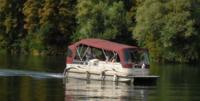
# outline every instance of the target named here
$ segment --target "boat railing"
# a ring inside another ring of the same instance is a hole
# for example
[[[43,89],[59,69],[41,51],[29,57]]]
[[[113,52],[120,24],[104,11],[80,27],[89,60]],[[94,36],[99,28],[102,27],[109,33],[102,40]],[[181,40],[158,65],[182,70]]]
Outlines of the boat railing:
[[[103,61],[96,59],[94,59],[98,61],[98,64],[105,65],[119,66],[121,64],[118,62],[111,62]],[[74,60],[73,63],[75,64],[79,64],[88,65],[89,62],[95,60],[93,59],[92,59],[88,61]]]
[[[73,64],[85,64],[85,65],[89,62],[79,60],[75,60],[74,59]]]

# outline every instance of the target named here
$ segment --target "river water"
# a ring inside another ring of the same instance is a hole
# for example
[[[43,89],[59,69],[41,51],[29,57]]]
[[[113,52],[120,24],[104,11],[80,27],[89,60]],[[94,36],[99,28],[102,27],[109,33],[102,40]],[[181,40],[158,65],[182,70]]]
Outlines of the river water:
[[[0,55],[0,101],[200,101],[200,66],[185,65],[165,64],[151,64],[151,73],[160,76],[160,78],[157,82],[157,85],[146,86],[140,85],[132,85],[124,83],[103,82],[97,81],[88,81],[73,79],[69,79],[66,84],[63,84],[62,73],[65,66],[65,57],[57,57],[53,56],[49,57],[18,56],[4,55]]]

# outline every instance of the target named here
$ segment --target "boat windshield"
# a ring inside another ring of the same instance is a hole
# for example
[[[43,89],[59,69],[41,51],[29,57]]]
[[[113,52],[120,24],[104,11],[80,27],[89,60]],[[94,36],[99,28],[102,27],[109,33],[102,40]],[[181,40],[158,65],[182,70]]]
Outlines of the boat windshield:
[[[80,45],[77,47],[77,51],[75,56],[75,60],[78,61],[88,61],[92,59],[97,59],[101,61],[112,62],[120,62],[120,61],[119,57],[117,53],[113,51],[109,51],[101,49],[88,46],[84,45]]]
[[[132,64],[147,64],[148,65],[149,64],[149,60],[148,53],[146,50],[138,50],[129,49],[125,50],[125,59],[126,63],[130,64],[134,63]]]

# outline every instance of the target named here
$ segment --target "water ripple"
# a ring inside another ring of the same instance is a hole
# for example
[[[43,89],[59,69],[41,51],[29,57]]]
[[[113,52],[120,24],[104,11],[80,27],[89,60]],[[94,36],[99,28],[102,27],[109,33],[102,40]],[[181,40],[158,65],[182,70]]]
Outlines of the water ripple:
[[[30,71],[20,70],[6,69],[0,69],[0,77],[4,77],[17,76],[27,76],[32,77],[38,79],[54,78],[63,78],[63,77],[62,73],[54,73],[42,72]]]

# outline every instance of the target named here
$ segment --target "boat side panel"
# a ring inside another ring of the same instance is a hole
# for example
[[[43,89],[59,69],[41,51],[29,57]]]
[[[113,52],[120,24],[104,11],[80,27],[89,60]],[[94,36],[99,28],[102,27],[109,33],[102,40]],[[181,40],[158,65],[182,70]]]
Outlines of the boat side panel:
[[[128,82],[132,79],[128,78],[122,78],[118,77],[120,78],[116,78],[112,75],[107,75],[103,76],[98,74],[88,74],[90,75],[89,78],[87,73],[73,72],[68,72],[67,76],[65,77],[68,78],[66,77],[79,79],[88,80],[96,80],[103,81],[101,80],[110,81],[115,81],[117,79],[117,81],[122,82]]]

